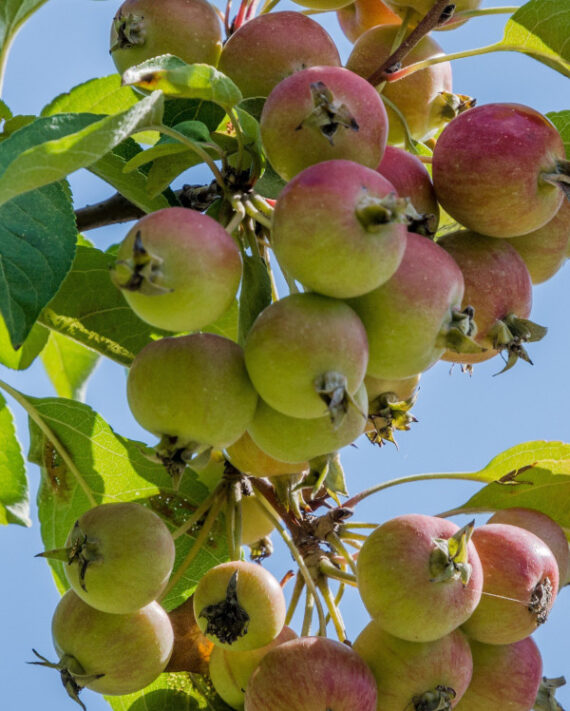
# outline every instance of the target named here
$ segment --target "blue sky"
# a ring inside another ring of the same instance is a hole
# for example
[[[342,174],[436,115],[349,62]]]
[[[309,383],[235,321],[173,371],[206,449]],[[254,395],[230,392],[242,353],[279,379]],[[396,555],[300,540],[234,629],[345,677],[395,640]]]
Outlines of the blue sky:
[[[550,329],[545,339],[529,348],[535,366],[520,362],[512,371],[493,378],[501,364],[497,359],[477,367],[470,377],[442,362],[424,374],[414,412],[420,422],[398,437],[399,449],[389,446],[377,449],[364,440],[342,453],[351,494],[387,478],[422,472],[477,470],[500,451],[523,441],[536,439],[565,440],[569,439],[567,361],[570,350],[568,266],[547,283],[535,288],[532,318]],[[4,566],[1,623],[3,642],[0,669],[4,708],[8,711],[63,711],[74,708],[54,673],[24,663],[32,658],[32,646],[48,657],[54,657],[49,630],[51,616],[58,598],[46,561],[32,557],[42,549],[37,522],[30,530],[11,526],[0,532],[0,548]],[[50,0],[20,32],[13,45],[2,97],[15,113],[36,113],[55,95],[93,77],[113,73],[114,67],[108,54],[109,27],[119,3],[108,0]],[[525,56],[504,53],[457,61],[453,66],[455,91],[477,97],[480,104],[495,101],[512,101],[527,104],[543,112],[567,108],[568,80]],[[451,508],[465,501],[478,488],[466,483],[427,482],[396,487],[367,500],[358,510],[355,518],[380,522],[400,513],[415,512],[434,514]],[[87,400],[120,434],[153,442],[135,423],[125,403],[125,369],[109,362],[100,364],[88,385]],[[542,653],[546,676],[570,675],[570,592],[564,589],[548,621],[535,635]],[[504,16],[474,19],[455,32],[438,33],[436,38],[447,51],[490,44],[501,37]],[[71,177],[77,207],[109,197],[113,189],[84,171]],[[21,373],[3,372],[0,376],[24,392],[40,396],[54,394],[40,365]],[[343,607],[349,637],[355,638],[368,619],[356,596],[346,596]],[[121,239],[129,227],[124,225],[90,232],[89,237],[102,249]],[[279,577],[294,564],[274,535],[277,551],[267,566]],[[337,42],[344,60],[351,46],[339,31],[334,13],[327,13],[321,20]],[[83,698],[90,711],[110,708],[102,699],[87,691]],[[20,437],[26,441],[26,421],[14,403]],[[40,473],[30,466],[31,495],[35,497]],[[558,693],[562,704],[570,707],[570,688]],[[210,180],[202,172],[196,179]],[[283,9],[294,7],[282,2]]]

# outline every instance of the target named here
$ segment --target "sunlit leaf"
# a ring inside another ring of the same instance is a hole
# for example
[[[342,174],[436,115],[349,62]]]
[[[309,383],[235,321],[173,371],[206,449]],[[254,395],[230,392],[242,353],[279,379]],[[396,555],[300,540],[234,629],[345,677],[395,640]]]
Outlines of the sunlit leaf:
[[[16,434],[12,415],[3,397],[0,397],[0,525],[12,523],[30,527],[28,492],[28,487],[23,456]]]
[[[87,380],[93,371],[100,355],[77,342],[53,330],[49,334],[49,339],[41,355],[41,359],[47,374],[57,394],[61,397],[75,399],[82,399]]]
[[[564,142],[567,159],[570,159],[570,110],[565,110],[563,111],[546,113],[547,118],[554,124],[561,135]]]

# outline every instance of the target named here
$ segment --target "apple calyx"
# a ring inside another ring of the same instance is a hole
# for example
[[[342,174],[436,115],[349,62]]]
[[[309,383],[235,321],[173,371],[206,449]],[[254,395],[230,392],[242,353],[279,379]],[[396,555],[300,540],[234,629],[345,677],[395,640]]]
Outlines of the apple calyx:
[[[398,448],[394,435],[394,430],[409,430],[412,423],[417,422],[417,419],[410,411],[416,400],[416,395],[406,400],[402,400],[396,393],[386,392],[381,394],[370,403],[368,419],[372,426],[371,430],[365,433],[371,443],[381,446],[387,441],[391,442]]]
[[[87,592],[85,581],[85,574],[89,565],[94,562],[103,560],[99,543],[97,539],[90,539],[81,529],[77,520],[71,532],[71,544],[66,547],[46,551],[36,555],[36,557],[42,557],[59,560],[63,561],[70,565],[76,563],[80,566],[79,581],[82,589]]]
[[[347,496],[348,494],[344,469],[341,462],[339,452],[333,452],[315,458],[309,461],[310,469],[308,474],[302,482],[302,487],[307,487],[311,485],[313,498],[317,497],[324,487],[329,495],[336,501],[338,506],[340,506],[340,496]],[[353,515],[345,512],[343,516]]]
[[[533,707],[534,711],[564,711],[563,707],[559,704],[555,697],[556,689],[566,684],[566,679],[562,676],[561,677],[553,678],[542,677],[542,678]]]
[[[160,441],[154,449],[154,454],[149,456],[150,459],[163,465],[174,481],[179,480],[186,469],[187,465],[191,464],[193,469],[200,469],[207,465],[210,460],[212,452],[212,447],[208,445],[200,444],[196,442],[184,442],[175,436],[167,435],[163,435]]]
[[[246,611],[239,603],[237,595],[238,570],[232,574],[227,586],[225,599],[219,602],[208,605],[200,611],[199,617],[203,617],[207,620],[205,634],[214,636],[222,643],[231,644],[247,633],[250,617]]]
[[[299,520],[303,518],[306,505],[302,490],[306,485],[307,472],[304,473],[286,474],[273,477],[271,480],[275,489],[275,493],[278,500],[287,512],[292,512],[295,517]]]
[[[79,694],[86,685],[104,676],[104,674],[86,674],[83,668],[77,660],[71,655],[63,655],[60,660],[56,663],[51,662],[40,654],[34,649],[31,650],[40,661],[33,661],[27,663],[54,669],[60,672],[61,681],[69,696],[86,711],[86,707],[79,697]]]
[[[408,198],[400,198],[394,193],[390,193],[382,198],[367,195],[363,196],[358,202],[355,208],[355,213],[356,217],[362,226],[368,233],[379,232],[384,225],[396,223],[403,224],[407,224],[413,219],[422,219],[415,209]]]
[[[144,21],[144,17],[130,13],[126,15],[118,14],[113,21],[113,26],[117,35],[117,39],[110,49],[110,53],[119,49],[127,49],[144,44],[146,40],[146,34]]]
[[[335,428],[340,426],[347,412],[351,402],[350,396],[347,390],[347,379],[343,374],[333,371],[329,371],[315,378],[314,385],[316,392],[326,405],[329,416]]]
[[[295,130],[306,128],[318,130],[327,140],[330,144],[334,146],[334,137],[338,130],[342,128],[358,131],[360,126],[346,105],[336,100],[333,94],[323,81],[311,83],[310,88],[314,107],[310,114],[297,126]]]
[[[570,160],[558,159],[555,162],[555,168],[553,172],[548,173],[544,172],[540,174],[540,179],[553,185],[560,188],[563,192],[567,200],[570,200]]]
[[[543,624],[547,620],[548,614],[553,598],[553,587],[550,578],[547,576],[535,586],[532,592],[528,609],[533,616],[537,625]]]
[[[163,275],[161,268],[163,260],[159,257],[147,251],[142,242],[141,230],[136,233],[133,245],[132,256],[126,260],[117,260],[111,269],[111,277],[113,282],[118,288],[134,292],[139,292],[144,295],[151,296],[172,292],[174,290],[159,284]]]
[[[438,117],[445,122],[449,122],[455,118],[460,114],[476,106],[477,100],[467,95],[460,94],[456,94],[446,91],[440,91],[434,100],[431,110],[433,115]]]
[[[456,696],[455,690],[450,687],[439,685],[432,690],[427,691],[420,695],[417,695],[412,698],[412,704],[415,711],[450,711],[452,707],[452,703]]]
[[[489,333],[494,348],[499,351],[507,351],[507,359],[504,368],[494,375],[500,374],[513,367],[519,358],[520,358],[532,365],[534,365],[523,345],[527,342],[535,342],[541,340],[547,332],[547,328],[511,313],[503,319],[496,322]]]
[[[453,351],[459,353],[479,353],[483,352],[487,349],[476,342],[473,338],[477,331],[476,324],[474,320],[474,310],[471,306],[467,306],[462,310],[452,309],[450,321],[444,324],[437,337],[436,341],[436,345]]]
[[[448,582],[460,580],[464,586],[470,581],[472,567],[468,560],[468,544],[474,528],[475,521],[473,520],[457,531],[449,539],[437,538],[433,539],[434,547],[429,559],[430,582]]]

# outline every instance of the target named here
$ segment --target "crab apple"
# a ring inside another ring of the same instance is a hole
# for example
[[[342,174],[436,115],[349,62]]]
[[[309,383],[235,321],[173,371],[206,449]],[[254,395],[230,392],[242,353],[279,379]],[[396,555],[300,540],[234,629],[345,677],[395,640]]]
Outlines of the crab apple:
[[[401,18],[395,13],[381,0],[356,0],[356,1],[337,10],[337,19],[341,29],[350,42],[354,43],[358,38],[362,34],[369,29],[378,25],[401,25]]]
[[[469,687],[456,707],[457,711],[529,711],[534,705],[541,680],[542,670],[542,659],[537,646],[532,638],[528,637],[518,642],[507,645],[488,645],[471,640],[470,645],[473,658],[473,673]]]
[[[121,289],[127,302],[140,318],[154,326],[168,331],[193,331],[210,324],[223,314],[233,302],[241,280],[242,262],[238,246],[221,225],[212,218],[193,209],[168,207],[146,215],[133,226],[120,246],[112,275],[114,283]]]
[[[472,674],[472,656],[466,636],[458,629],[436,640],[428,642],[412,642],[395,637],[384,630],[373,620],[366,626],[353,643],[353,649],[368,665],[376,679],[378,690],[378,702],[377,711],[424,711],[428,710],[449,711],[457,704],[467,688]]]
[[[383,284],[396,270],[403,256],[406,243],[408,202],[398,197],[393,185],[375,171],[360,164],[345,160],[330,160],[311,166],[295,176],[280,193],[274,212],[271,245],[280,264],[288,274],[312,291],[339,299],[361,295]]]
[[[377,702],[376,683],[365,662],[349,647],[339,642],[323,637],[302,637],[277,646],[265,655],[249,680],[245,696],[245,711],[291,711],[295,709],[328,709],[336,711],[375,711]]]
[[[194,615],[192,595],[180,605],[168,613],[174,634],[173,650],[165,672],[188,672],[206,675],[208,672],[209,660],[215,645],[203,634],[198,626]]]
[[[339,425],[332,422],[329,415],[311,419],[290,417],[275,410],[265,403],[261,398],[253,420],[247,430],[257,446],[271,456],[283,461],[297,462],[312,459],[338,450],[350,444],[363,433],[366,423],[367,396],[365,386],[361,385],[354,395],[345,417]]]
[[[570,202],[565,200],[561,207],[552,219],[541,228],[525,235],[509,238],[509,243],[515,248],[526,264],[533,284],[539,284],[546,281],[556,274],[565,262],[570,241]]]
[[[452,77],[450,62],[441,62],[392,83],[388,82],[384,87],[381,95],[394,104],[404,117],[413,138],[420,141],[429,137],[456,115],[456,111],[463,107],[462,100],[452,94]],[[371,28],[358,38],[346,63],[346,67],[362,77],[369,77],[392,53],[392,48],[399,30],[397,25],[384,25]],[[403,68],[418,61],[442,55],[443,51],[439,44],[429,36],[424,36],[406,56],[403,62]],[[396,113],[386,104],[389,126],[388,143],[393,144],[403,144],[406,140],[405,130]]]
[[[216,10],[207,0],[138,0],[125,0],[114,17],[111,29],[110,50],[112,58],[118,71],[122,74],[128,68],[151,58],[164,54],[174,54],[189,64],[196,63],[217,64],[222,48],[222,37],[221,26]]]
[[[274,529],[274,525],[265,514],[262,506],[258,501],[255,494],[243,496],[241,499],[241,517],[242,521],[241,540],[242,544],[248,545],[252,544],[269,535]]]
[[[246,651],[234,651],[220,647],[214,647],[209,664],[209,675],[215,690],[228,705],[239,711],[244,709],[245,690],[250,678],[262,659],[271,649],[290,640],[297,639],[297,635],[290,627],[284,626],[279,635],[266,646],[257,649]]]
[[[551,550],[558,564],[560,586],[566,580],[570,558],[569,546],[564,531],[558,523],[542,512],[532,509],[516,507],[496,511],[487,523],[504,523],[519,526],[533,533],[546,543]]]
[[[439,208],[431,178],[425,166],[418,157],[401,148],[387,145],[382,160],[377,169],[379,173],[389,180],[394,186],[398,194],[402,197],[408,197],[419,216],[408,227],[409,231],[428,236],[435,234],[439,221]]]
[[[409,232],[403,259],[398,269],[390,279],[372,292],[348,301],[364,323],[369,343],[369,361],[367,374],[377,378],[398,379],[406,378],[423,372],[437,361],[446,350],[446,344],[453,344],[455,348],[478,348],[470,341],[464,346],[464,333],[469,334],[472,328],[468,314],[459,312],[464,288],[463,277],[457,264],[447,252],[427,238]]]
[[[175,547],[170,531],[159,516],[139,503],[131,502],[119,502],[99,505],[82,514],[75,523],[67,538],[64,548],[59,550],[66,557],[65,572],[68,581],[78,596],[91,606],[102,611],[112,613],[127,613],[136,611],[156,599],[165,587],[174,565]],[[44,556],[49,557],[58,551],[48,551]]]
[[[284,11],[260,15],[248,21],[229,37],[223,48],[219,63],[219,69],[236,83],[245,97],[261,96],[265,98],[280,81],[297,71],[313,66],[341,66],[339,53],[331,37],[321,25],[312,19],[298,12]]]
[[[363,325],[354,311],[343,302],[313,293],[297,293],[288,296],[266,307],[256,319],[247,336],[244,349],[246,367],[257,392],[268,405],[286,415],[298,418],[315,418],[330,414],[333,419],[340,421],[348,408],[351,398],[361,384],[366,372],[368,353],[366,334]]]
[[[564,196],[563,188],[570,180],[570,163],[566,161],[563,140],[553,124],[544,116],[530,107],[512,103],[491,103],[474,108],[458,116],[446,126],[437,141],[433,155],[433,180],[438,201],[451,216],[468,229],[494,237],[513,237],[525,234],[540,228],[553,218],[561,206]]]
[[[142,427],[159,436],[174,438],[180,447],[200,445],[222,448],[237,440],[246,429],[254,414],[258,398],[246,370],[242,348],[231,340],[214,334],[200,333],[187,336],[164,338],[150,343],[137,354],[130,368],[127,383],[127,398],[132,414]]]
[[[462,308],[468,304],[474,309],[477,331],[474,339],[486,349],[484,353],[466,354],[446,352],[442,359],[454,362],[473,363],[484,361],[504,350],[508,355],[506,369],[512,366],[519,356],[529,360],[522,343],[527,340],[536,340],[543,335],[543,330],[528,320],[532,304],[532,284],[526,265],[509,241],[476,234],[470,231],[458,231],[440,238],[437,243],[455,260],[462,272],[465,284]]]
[[[150,684],[165,668],[171,655],[173,644],[173,630],[167,614],[157,602],[153,602],[137,611],[126,614],[111,614],[97,610],[88,605],[71,590],[62,597],[57,606],[52,619],[52,635],[55,649],[61,660],[55,666],[44,660],[46,666],[52,666],[59,669],[65,688],[74,699],[83,687],[103,694],[118,695],[134,693]]]
[[[509,644],[520,640],[534,632],[539,625],[545,622],[556,597],[559,583],[558,565],[552,551],[539,537],[527,530],[514,525],[494,523],[478,527],[474,532],[472,538],[482,563],[484,580],[481,601],[472,615],[462,627],[471,638],[487,644]]]
[[[236,651],[257,649],[266,645],[276,638],[284,625],[286,609],[284,596],[279,583],[269,571],[257,564],[244,561],[232,561],[214,566],[201,578],[194,593],[194,611],[197,622],[201,630],[215,645]]]
[[[460,529],[456,524],[441,518],[417,514],[407,514],[389,520],[376,528],[365,540],[357,558],[357,579],[359,594],[371,617],[385,630],[402,639],[419,642],[431,641],[442,637],[466,621],[479,603],[483,582],[482,568],[474,545],[469,541],[473,528],[472,524]]]
[[[276,476],[308,472],[309,463],[305,461],[294,463],[280,461],[269,456],[256,445],[247,430],[236,442],[226,448],[226,454],[231,464],[241,472],[256,476],[270,478]]]
[[[295,73],[282,81],[271,91],[264,105],[260,119],[261,136],[269,161],[278,174],[285,180],[289,180],[302,170],[313,164],[332,159],[344,159],[351,160],[375,169],[382,157],[388,132],[388,122],[385,108],[377,92],[365,79],[342,67],[311,67]]]

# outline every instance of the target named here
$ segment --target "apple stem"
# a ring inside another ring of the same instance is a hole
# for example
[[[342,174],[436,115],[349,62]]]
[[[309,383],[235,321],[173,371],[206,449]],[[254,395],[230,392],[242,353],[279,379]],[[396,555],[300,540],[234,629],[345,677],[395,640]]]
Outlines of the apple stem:
[[[189,519],[172,533],[173,540],[175,540],[187,532],[203,517],[213,504],[216,498],[220,495],[222,486],[220,483],[198,507],[195,512],[191,515]]]
[[[295,583],[289,604],[286,615],[285,621],[284,625],[290,625],[293,617],[296,610],[303,590],[305,586],[304,579],[302,575],[297,575],[296,578]]]
[[[319,580],[319,589],[322,595],[328,610],[330,618],[332,621],[338,638],[340,642],[344,642],[346,639],[346,631],[343,619],[339,609],[335,602],[330,589],[327,578],[326,577]]]
[[[338,535],[332,530],[326,537],[326,541],[331,544],[335,551],[341,555],[344,559],[354,575],[357,573],[356,568],[356,564],[354,560]]]
[[[256,221],[265,227],[270,230],[272,226],[271,218],[259,210],[251,199],[245,199],[243,203],[246,213]]]
[[[301,632],[301,637],[309,636],[311,632],[311,625],[313,616],[315,596],[307,589],[305,599],[305,605],[304,614]]]

